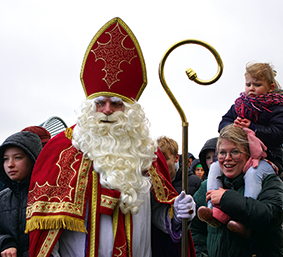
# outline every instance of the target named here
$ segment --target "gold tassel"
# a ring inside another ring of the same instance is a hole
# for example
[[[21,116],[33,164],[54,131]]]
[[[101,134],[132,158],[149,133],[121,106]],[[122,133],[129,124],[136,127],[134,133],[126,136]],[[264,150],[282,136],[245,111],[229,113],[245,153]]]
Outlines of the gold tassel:
[[[63,228],[64,229],[81,232],[87,233],[87,231],[84,224],[84,220],[79,219],[77,218],[60,215],[58,216],[47,216],[49,217],[35,216],[33,217],[27,221],[25,233],[28,233],[34,230],[38,229],[42,230],[59,229]]]

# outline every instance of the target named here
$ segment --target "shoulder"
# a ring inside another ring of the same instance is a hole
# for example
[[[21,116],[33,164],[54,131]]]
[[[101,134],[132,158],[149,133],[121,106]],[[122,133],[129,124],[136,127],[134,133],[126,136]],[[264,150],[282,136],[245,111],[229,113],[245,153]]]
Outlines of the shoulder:
[[[275,204],[281,208],[283,208],[283,183],[279,176],[272,174],[273,175],[269,175],[263,182],[262,185],[262,189],[258,197],[258,200],[263,202]]]
[[[268,176],[267,177],[263,182],[262,185],[263,190],[270,189],[274,189],[278,190],[278,193],[283,193],[283,183],[281,179],[277,175],[273,174]]]
[[[194,194],[199,188],[202,182],[202,181],[198,176],[194,175],[188,177],[188,192],[190,195],[194,195]]]
[[[202,179],[194,174],[190,172],[188,175],[188,184],[196,184],[200,186],[202,182]]]
[[[271,111],[277,113],[283,113],[283,105],[275,105],[269,108],[270,110]]]
[[[207,180],[206,180],[202,182],[199,188],[193,196],[194,199],[198,207],[204,205],[206,205],[206,202],[205,198],[206,200],[207,184]]]
[[[227,112],[227,114],[233,115],[231,114],[235,115],[236,114],[235,105],[234,103],[233,106],[232,104],[230,108]]]
[[[43,160],[45,163],[48,158],[50,160],[56,156],[60,155],[62,151],[71,147],[72,145],[72,128],[67,128],[66,130],[60,133],[48,141],[48,142],[44,147],[40,153],[36,162],[36,166]]]
[[[6,188],[0,192],[0,213],[3,213],[1,212],[6,211],[6,208],[10,208],[11,200],[13,198],[17,199],[14,194],[14,196],[13,197],[13,192],[10,188]]]
[[[51,180],[56,179],[60,173],[58,173],[67,167],[73,167],[75,170],[80,165],[83,154],[72,145],[72,140],[66,136],[65,132],[61,132],[53,138],[46,144],[41,152],[38,157],[33,170],[30,185],[31,189],[37,183],[44,184]]]
[[[7,195],[11,195],[12,191],[10,188],[6,188],[0,191],[0,203],[1,203],[3,198],[7,197]]]

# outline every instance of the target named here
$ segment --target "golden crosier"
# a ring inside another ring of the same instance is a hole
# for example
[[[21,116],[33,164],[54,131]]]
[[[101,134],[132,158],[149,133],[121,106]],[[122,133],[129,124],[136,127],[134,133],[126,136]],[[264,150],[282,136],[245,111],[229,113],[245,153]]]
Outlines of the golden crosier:
[[[189,68],[185,71],[190,80],[192,80],[197,83],[203,85],[209,85],[214,83],[221,77],[223,70],[223,64],[219,54],[213,47],[206,43],[206,42],[194,39],[189,39],[178,42],[169,48],[164,55],[159,65],[159,77],[162,85],[167,94],[178,111],[181,117],[182,121],[182,164],[183,162],[182,171],[182,190],[187,193],[187,183],[188,165],[187,161],[188,157],[188,123],[185,115],[181,107],[166,83],[164,75],[164,68],[165,62],[170,53],[176,48],[182,45],[187,44],[197,44],[203,46],[209,50],[214,56],[218,64],[218,70],[216,75],[212,79],[208,80],[202,80],[198,78],[196,72]],[[187,252],[187,219],[183,219],[182,224],[182,229],[183,233],[182,238],[182,256],[186,256]]]

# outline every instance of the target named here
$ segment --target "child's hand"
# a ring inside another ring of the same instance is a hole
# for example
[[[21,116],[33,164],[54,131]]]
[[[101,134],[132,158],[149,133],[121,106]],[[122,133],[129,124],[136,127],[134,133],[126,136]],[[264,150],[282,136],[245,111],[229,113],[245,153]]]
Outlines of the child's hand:
[[[241,123],[242,129],[244,127],[249,128],[251,121],[247,119],[242,119]]]
[[[237,117],[234,122],[234,126],[236,127],[245,128],[243,127],[249,128],[251,121],[245,118]]]
[[[238,116],[234,121],[234,124],[232,124],[236,127],[242,127],[240,126],[242,119],[242,118]]]
[[[206,194],[206,201],[208,202],[210,199],[213,205],[218,204],[220,204],[220,201],[223,195],[226,191],[226,190],[220,187],[219,188],[218,190],[208,190]]]

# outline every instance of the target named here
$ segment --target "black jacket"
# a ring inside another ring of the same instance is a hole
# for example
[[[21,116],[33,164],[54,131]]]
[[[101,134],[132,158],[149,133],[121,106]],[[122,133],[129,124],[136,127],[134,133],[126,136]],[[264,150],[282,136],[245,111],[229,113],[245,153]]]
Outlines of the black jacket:
[[[281,174],[283,170],[283,150],[282,146],[283,142],[283,106],[276,105],[268,109],[272,112],[262,111],[259,115],[257,124],[251,122],[250,126],[249,128],[253,130],[258,138],[265,144],[268,149],[267,154],[267,159],[274,163],[279,169]],[[222,117],[222,121],[220,122],[218,130],[219,132],[224,127],[234,122],[238,115],[235,110],[235,105],[232,105],[228,112]]]
[[[201,184],[202,180],[191,171],[189,167],[188,169],[188,194],[193,195],[197,191]],[[179,159],[179,168],[173,181],[172,182],[173,187],[174,187],[179,194],[181,193],[182,189],[182,154],[180,154]],[[195,158],[192,153],[188,153],[188,159],[191,158],[192,158],[194,162]]]
[[[42,148],[42,144],[40,139],[37,135],[30,132],[20,132],[8,137],[0,147],[0,179],[8,187],[0,192],[0,252],[8,248],[13,247],[17,248],[17,257],[24,257],[29,256],[28,252],[29,246],[29,235],[24,233],[26,224],[26,210],[27,200],[30,178],[30,176],[24,180],[19,182],[12,181],[6,174],[3,167],[3,154],[6,147],[11,145],[19,147],[26,152],[27,155],[31,158],[34,163],[39,153]]]
[[[197,191],[201,184],[202,180],[191,171],[189,169],[188,174],[188,194],[193,195]],[[181,193],[182,189],[182,168],[179,168],[179,169],[176,174],[175,178],[172,182],[173,187],[175,188],[179,195]]]
[[[26,221],[26,210],[29,181],[26,180],[25,182],[19,182],[21,183],[13,182],[12,188],[7,188],[0,192],[0,238],[1,252],[6,249],[12,247],[17,248],[18,256],[28,256],[29,242],[29,235],[24,233],[25,229]]]
[[[242,174],[232,181],[228,179],[223,175],[222,178],[224,188],[228,190],[223,195],[220,202],[221,210],[228,214],[232,219],[240,222],[253,231],[250,239],[245,239],[227,229],[226,225],[222,225],[218,228],[212,228],[205,223],[200,221],[197,216],[192,220],[191,230],[197,256],[202,256],[201,253],[204,253],[211,257],[221,257],[225,256],[234,257],[251,257],[253,253],[258,257],[276,257],[283,256],[283,242],[282,227],[283,215],[282,211],[283,205],[283,184],[277,175],[270,175],[263,181],[262,188],[257,200],[243,196],[244,190],[244,185],[243,174]],[[194,194],[194,199],[198,208],[207,205],[206,200],[207,180],[202,183],[200,189]]]

